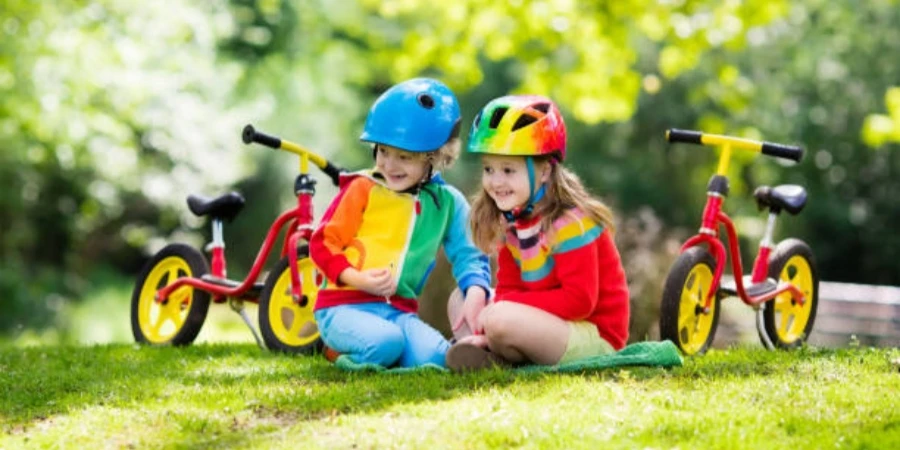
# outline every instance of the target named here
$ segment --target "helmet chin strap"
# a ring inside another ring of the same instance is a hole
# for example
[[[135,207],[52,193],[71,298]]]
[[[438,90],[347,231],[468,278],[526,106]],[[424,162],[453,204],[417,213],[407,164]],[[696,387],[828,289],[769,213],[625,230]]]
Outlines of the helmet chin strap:
[[[533,160],[533,157],[527,155],[526,160],[529,182],[529,189],[530,195],[524,207],[517,207],[509,211],[504,211],[503,214],[506,219],[510,224],[521,218],[529,216],[532,212],[534,208],[534,204],[542,199],[545,194],[545,184],[541,184],[540,188],[535,193],[535,172]]]

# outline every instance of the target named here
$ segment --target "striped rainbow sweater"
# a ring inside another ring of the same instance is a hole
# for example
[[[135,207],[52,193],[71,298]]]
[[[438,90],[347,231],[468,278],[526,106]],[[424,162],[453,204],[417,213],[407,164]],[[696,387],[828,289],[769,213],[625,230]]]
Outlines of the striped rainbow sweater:
[[[437,173],[417,194],[396,192],[386,187],[372,170],[342,176],[340,192],[323,216],[309,243],[312,258],[326,278],[316,300],[315,310],[343,304],[381,302],[387,300],[336,282],[342,271],[351,266],[359,270],[391,267],[398,279],[398,289],[389,302],[398,309],[409,312],[417,312],[418,298],[436,262],[437,251],[441,246],[451,264],[454,277],[463,293],[472,286],[490,287],[491,276],[488,258],[472,242],[468,226],[470,205],[457,189],[449,185]]]
[[[568,321],[590,321],[597,326],[599,334],[617,350],[623,348],[627,340],[630,310],[627,283],[619,254],[609,233],[579,210],[574,209],[553,223],[552,243],[540,229],[540,217],[534,216],[518,220],[508,231],[499,252],[498,284],[496,290],[496,300],[517,302],[539,308]]]

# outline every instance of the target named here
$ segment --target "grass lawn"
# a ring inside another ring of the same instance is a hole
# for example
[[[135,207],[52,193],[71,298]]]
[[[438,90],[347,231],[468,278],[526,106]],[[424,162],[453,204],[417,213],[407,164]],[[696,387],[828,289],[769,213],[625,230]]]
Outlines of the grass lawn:
[[[900,349],[803,350],[792,352],[769,352],[753,347],[730,349],[687,360],[682,368],[668,369],[634,367],[571,375],[515,374],[499,370],[463,376],[432,372],[401,375],[341,372],[317,356],[292,357],[261,351],[252,345],[231,343],[177,348],[151,348],[132,345],[7,347],[0,350],[0,448],[444,448],[843,448],[900,448]]]

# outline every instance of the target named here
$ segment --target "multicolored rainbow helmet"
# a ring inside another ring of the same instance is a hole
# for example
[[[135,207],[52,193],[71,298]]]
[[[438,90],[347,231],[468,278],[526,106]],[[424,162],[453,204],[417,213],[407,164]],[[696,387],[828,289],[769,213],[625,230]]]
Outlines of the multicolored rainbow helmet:
[[[547,189],[543,184],[535,191],[535,172],[533,158],[537,156],[549,155],[554,163],[563,162],[566,154],[566,128],[561,114],[557,106],[548,98],[536,95],[513,95],[498,98],[489,102],[477,115],[470,130],[467,151],[473,153],[500,155],[521,156],[525,157],[528,172],[531,195],[525,204],[511,211],[505,211],[504,215],[509,223],[531,214],[535,203],[542,199]]]
[[[557,106],[548,98],[536,95],[512,95],[498,98],[489,102],[474,119],[469,136],[467,151],[473,153],[527,156],[553,155],[556,162],[563,162],[566,152],[566,128],[561,114]]]

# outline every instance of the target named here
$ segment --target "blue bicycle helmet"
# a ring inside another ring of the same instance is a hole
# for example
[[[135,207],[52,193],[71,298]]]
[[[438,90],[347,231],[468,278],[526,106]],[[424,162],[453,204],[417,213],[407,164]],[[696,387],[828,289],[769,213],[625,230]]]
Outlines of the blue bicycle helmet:
[[[396,84],[381,95],[370,108],[360,141],[386,145],[412,152],[429,152],[437,150],[452,138],[458,136],[460,124],[460,108],[455,95],[448,87],[439,81],[428,78],[415,78]]]

